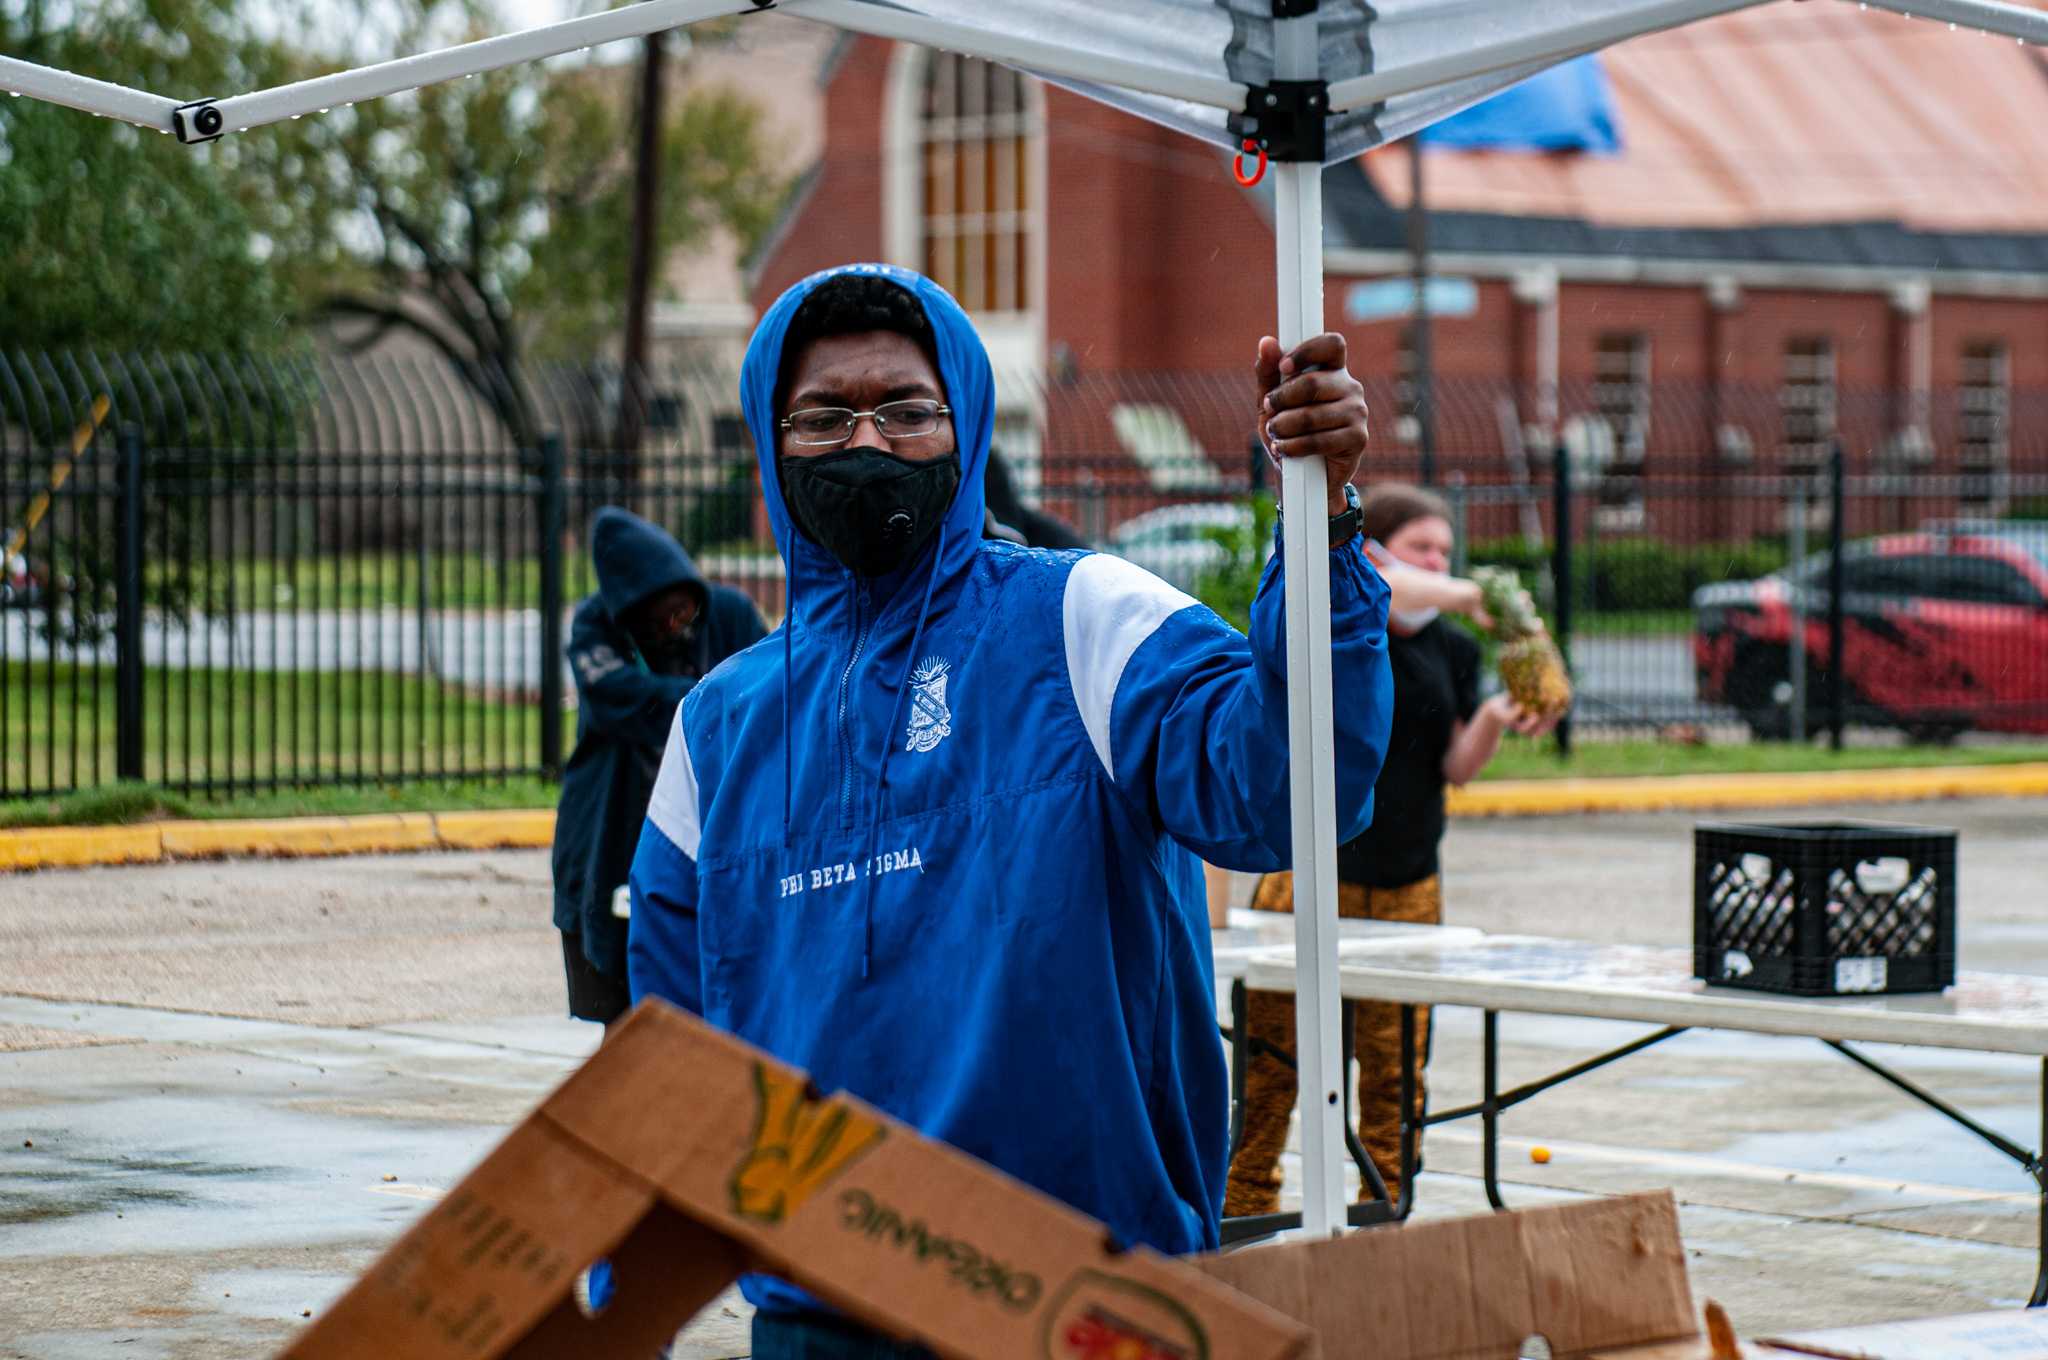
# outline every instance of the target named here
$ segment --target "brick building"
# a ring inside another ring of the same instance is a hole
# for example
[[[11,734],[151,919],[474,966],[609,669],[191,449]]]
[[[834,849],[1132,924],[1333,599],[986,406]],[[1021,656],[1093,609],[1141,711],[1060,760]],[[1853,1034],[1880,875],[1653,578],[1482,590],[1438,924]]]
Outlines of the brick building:
[[[1443,279],[1434,327],[1435,425],[1444,469],[1495,481],[1518,450],[1540,453],[1560,439],[1598,476],[1813,470],[1837,437],[1859,466],[1955,475],[1962,509],[2002,509],[2012,467],[2048,464],[2048,79],[2037,56],[2018,45],[1841,6],[1771,5],[1634,41],[1604,54],[1624,148],[1614,156],[1432,150],[1426,156],[1435,275]],[[756,307],[814,268],[879,257],[922,268],[948,285],[980,322],[1004,380],[999,439],[1028,472],[1057,482],[1063,455],[1122,453],[1162,492],[1243,477],[1248,354],[1274,314],[1270,201],[1237,185],[1221,156],[1178,135],[1057,88],[957,56],[862,37],[841,42],[819,68],[823,146],[753,268]],[[1387,469],[1412,465],[1404,294],[1407,148],[1396,145],[1326,172],[1326,322],[1346,332],[1381,419]]]

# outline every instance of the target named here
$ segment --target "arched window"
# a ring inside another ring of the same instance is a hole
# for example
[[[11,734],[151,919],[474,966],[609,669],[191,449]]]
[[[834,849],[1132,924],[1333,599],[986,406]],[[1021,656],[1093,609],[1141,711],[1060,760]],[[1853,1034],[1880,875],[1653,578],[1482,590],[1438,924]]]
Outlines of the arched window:
[[[1034,309],[1033,278],[1037,202],[1031,140],[1038,134],[1036,82],[1008,68],[949,53],[931,52],[925,64],[918,134],[921,170],[920,257],[922,270],[946,287],[968,311],[981,314],[1024,313]]]

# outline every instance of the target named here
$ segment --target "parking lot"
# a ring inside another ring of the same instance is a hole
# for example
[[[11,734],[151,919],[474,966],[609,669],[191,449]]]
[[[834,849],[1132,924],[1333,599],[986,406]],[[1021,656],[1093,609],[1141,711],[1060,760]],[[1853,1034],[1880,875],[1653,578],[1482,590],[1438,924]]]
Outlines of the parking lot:
[[[46,874],[0,879],[0,1253],[11,1288],[0,1295],[0,1357],[51,1360],[111,1354],[173,1358],[265,1355],[322,1306],[594,1045],[595,1029],[560,1018],[559,950],[549,924],[546,854],[508,852],[293,862],[191,864]],[[1839,1323],[2017,1303],[2032,1280],[2036,1203],[2021,1172],[1814,1043],[1694,1033],[1534,1101],[1505,1118],[1511,1201],[1670,1185],[1680,1194],[1696,1292],[1721,1299],[1746,1330]],[[1663,944],[1690,940],[1690,816],[1456,822],[1446,843],[1448,920],[1483,928]],[[1986,801],[1881,809],[1883,818],[1959,827],[1963,966],[2048,972],[2048,804]],[[2016,1059],[1886,1049],[1898,1066],[2022,1143],[2038,1141],[2039,1065]],[[1610,1044],[1629,1026],[1510,1017],[1503,1077],[1521,1080]],[[1476,1130],[1431,1133],[1420,1214],[1481,1212]],[[1446,1010],[1435,1046],[1433,1100],[1462,1101],[1477,1094],[1477,1016]],[[730,1296],[691,1332],[687,1357],[744,1355],[745,1311]]]

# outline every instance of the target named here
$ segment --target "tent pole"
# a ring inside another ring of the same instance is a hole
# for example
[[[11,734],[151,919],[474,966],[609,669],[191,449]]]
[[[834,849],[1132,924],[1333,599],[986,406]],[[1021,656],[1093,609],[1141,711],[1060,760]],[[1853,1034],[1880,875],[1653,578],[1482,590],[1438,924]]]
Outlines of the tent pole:
[[[1432,487],[1437,479],[1435,436],[1432,325],[1428,295],[1429,260],[1428,219],[1422,133],[1408,137],[1410,200],[1407,223],[1414,297],[1410,327],[1415,415],[1418,423],[1419,481],[1425,487]]]
[[[1893,0],[1867,0],[1874,7],[1916,18],[1958,24],[2036,44],[2048,44],[2048,13],[2026,5],[2007,3],[2001,0]]]
[[[1328,549],[1324,529],[1328,516],[1324,461],[1320,458],[1288,458],[1281,469],[1286,616],[1292,856],[1297,973],[1296,1000],[1304,1232],[1311,1237],[1331,1236],[1344,1222],[1343,1067],[1337,975],[1337,898]],[[1278,340],[1289,349],[1323,329],[1323,240],[1320,161],[1275,163]],[[1313,13],[1275,21],[1275,74],[1280,79],[1313,79],[1318,72],[1317,19]]]
[[[167,131],[178,100],[0,55],[0,90],[147,127]]]
[[[646,0],[624,7],[259,91],[220,99],[217,105],[229,133],[457,78],[479,74],[604,43],[642,37],[709,18],[751,12],[757,0]]]

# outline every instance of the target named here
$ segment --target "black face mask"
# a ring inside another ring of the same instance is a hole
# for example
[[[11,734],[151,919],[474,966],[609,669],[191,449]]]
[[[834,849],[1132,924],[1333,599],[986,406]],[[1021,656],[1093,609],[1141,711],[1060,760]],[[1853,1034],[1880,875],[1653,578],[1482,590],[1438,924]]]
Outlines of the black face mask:
[[[861,447],[813,457],[783,457],[777,460],[783,495],[796,527],[853,571],[870,576],[886,575],[911,559],[938,529],[962,478],[957,452],[927,461],[913,461],[876,448]]]

